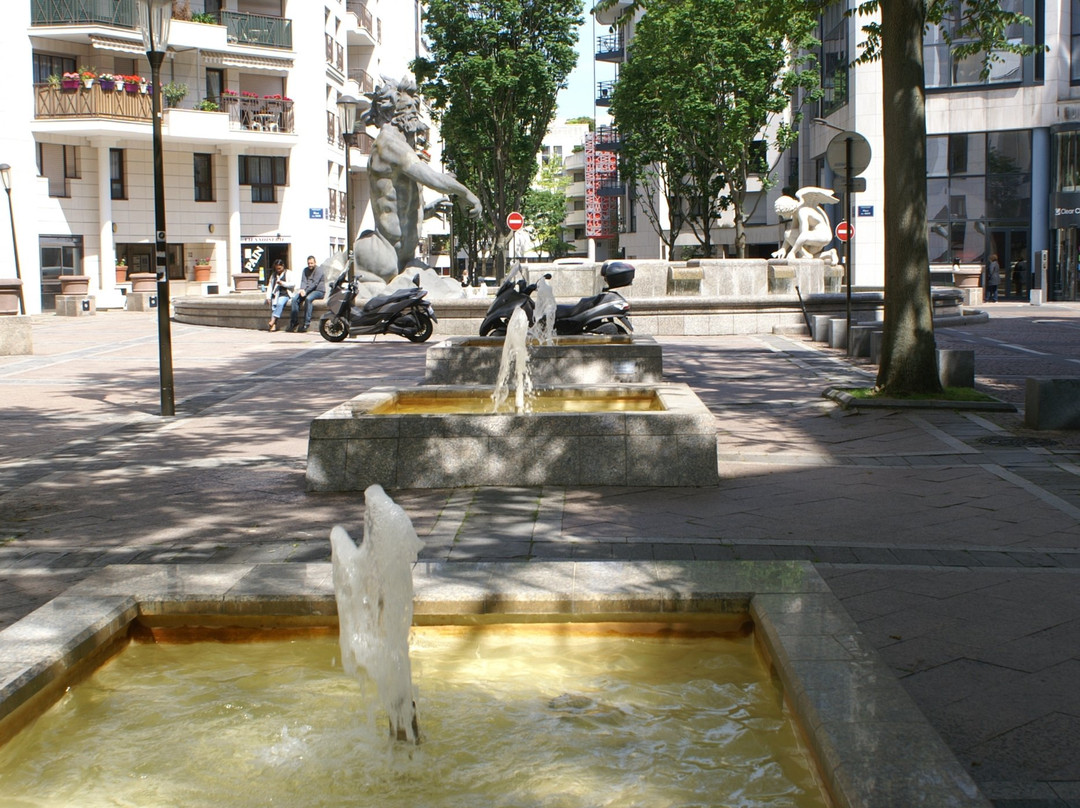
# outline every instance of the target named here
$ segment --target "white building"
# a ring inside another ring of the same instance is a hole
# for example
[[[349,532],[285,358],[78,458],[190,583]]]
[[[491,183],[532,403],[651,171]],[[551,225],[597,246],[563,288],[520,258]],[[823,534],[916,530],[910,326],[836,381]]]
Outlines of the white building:
[[[420,48],[420,0],[180,0],[172,27],[161,82],[186,86],[186,95],[163,114],[168,267],[174,294],[227,293],[242,270],[264,270],[277,257],[299,267],[310,253],[321,259],[345,245],[346,195],[345,158],[336,105],[339,96],[370,91],[381,75],[400,78]],[[51,0],[12,0],[0,38],[9,78],[0,89],[0,97],[11,118],[0,134],[0,161],[12,165],[12,201],[28,313],[51,309],[61,274],[87,274],[99,306],[122,305],[125,286],[117,282],[116,261],[125,258],[129,272],[153,270],[154,223],[150,99],[137,85],[110,89],[101,74],[150,77],[132,0],[62,3]],[[351,155],[357,230],[371,225],[365,173],[369,140],[362,137]],[[0,227],[0,277],[14,277],[14,257],[8,227]],[[65,87],[49,77],[79,72],[84,66],[99,75],[88,85]],[[208,260],[211,266],[209,282],[195,282],[195,263]]]

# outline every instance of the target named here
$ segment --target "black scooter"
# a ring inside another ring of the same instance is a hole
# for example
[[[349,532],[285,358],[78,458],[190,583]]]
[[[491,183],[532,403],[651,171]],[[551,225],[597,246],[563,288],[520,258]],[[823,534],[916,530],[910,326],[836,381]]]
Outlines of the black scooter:
[[[415,288],[398,290],[371,298],[361,307],[353,305],[359,289],[356,281],[348,282],[347,272],[343,272],[334,283],[327,303],[328,311],[320,318],[319,331],[322,337],[331,342],[341,342],[349,336],[392,333],[417,343],[425,342],[433,333],[433,324],[437,319],[430,303],[423,299],[427,293],[420,285],[420,275],[414,277]]]
[[[529,283],[523,266],[519,263],[506,277],[499,289],[481,324],[479,332],[481,336],[505,336],[510,318],[517,308],[523,308],[527,315],[529,325],[533,326],[535,306],[532,296],[536,289],[536,284]]]
[[[596,334],[617,335],[633,333],[633,328],[628,318],[630,305],[615,289],[629,286],[633,280],[636,268],[623,261],[608,261],[601,266],[601,273],[606,285],[600,294],[580,299],[577,303],[558,304],[556,311],[555,333],[559,335]]]

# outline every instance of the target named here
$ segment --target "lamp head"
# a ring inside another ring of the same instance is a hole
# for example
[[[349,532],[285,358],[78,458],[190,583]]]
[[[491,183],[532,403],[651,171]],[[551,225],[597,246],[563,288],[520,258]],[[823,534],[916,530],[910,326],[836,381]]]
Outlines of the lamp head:
[[[145,49],[148,53],[152,52],[165,53],[167,49],[172,16],[172,0],[136,0],[140,31],[142,35]]]
[[[345,134],[351,134],[355,131],[359,100],[351,95],[343,95],[338,98],[337,104],[341,121],[342,129]]]
[[[5,163],[0,164],[0,178],[2,180],[5,191],[10,191],[11,187],[11,181],[10,172],[11,168],[9,164]]]

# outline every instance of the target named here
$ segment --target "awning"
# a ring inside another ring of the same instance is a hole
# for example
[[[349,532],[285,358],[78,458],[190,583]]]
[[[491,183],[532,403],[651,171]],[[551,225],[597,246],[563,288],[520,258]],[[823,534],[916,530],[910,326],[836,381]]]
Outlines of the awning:
[[[146,52],[141,39],[136,41],[132,41],[110,37],[91,35],[90,38],[91,44],[94,48],[117,51],[125,53],[138,54],[144,54]]]
[[[281,72],[287,71],[293,67],[293,60],[289,58],[277,59],[273,58],[216,51],[204,51],[202,55],[204,62],[211,64],[219,64],[226,67]]]

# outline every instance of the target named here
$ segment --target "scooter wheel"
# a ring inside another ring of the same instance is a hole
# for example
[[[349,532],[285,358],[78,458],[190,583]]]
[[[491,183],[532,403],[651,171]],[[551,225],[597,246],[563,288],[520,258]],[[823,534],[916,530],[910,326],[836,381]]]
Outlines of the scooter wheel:
[[[625,335],[630,333],[623,324],[616,321],[606,321],[595,328],[591,329],[591,333],[606,335]]]
[[[414,316],[417,322],[417,327],[415,332],[410,332],[405,335],[409,341],[416,343],[421,343],[427,341],[433,333],[434,328],[432,320],[425,312],[417,311]]]
[[[481,328],[480,332],[480,336],[485,337],[489,336],[498,337],[506,337],[506,322],[502,321],[498,321]]]
[[[333,342],[340,342],[346,339],[349,335],[349,325],[347,320],[337,316],[331,316],[321,320],[319,326],[319,331],[321,336],[328,341]]]

